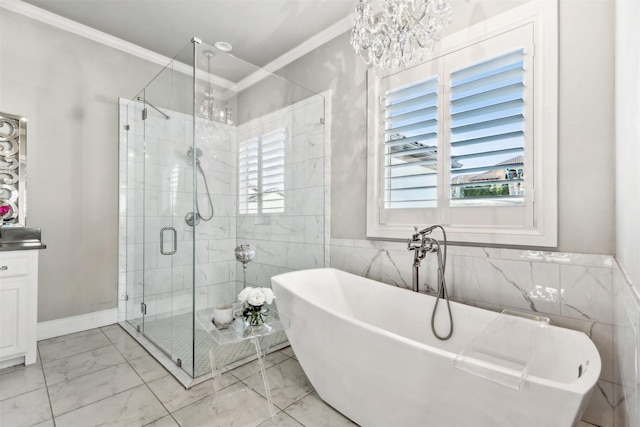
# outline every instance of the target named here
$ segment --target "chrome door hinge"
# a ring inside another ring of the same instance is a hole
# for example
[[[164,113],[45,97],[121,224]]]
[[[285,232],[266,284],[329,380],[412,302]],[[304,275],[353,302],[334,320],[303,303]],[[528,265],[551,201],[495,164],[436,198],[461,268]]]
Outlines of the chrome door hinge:
[[[125,301],[128,301],[129,297],[128,294],[125,294]]]
[[[143,315],[146,315],[147,313],[147,307],[145,303],[143,301],[141,304],[141,311]]]
[[[142,111],[142,120],[146,120],[148,113],[146,106]]]

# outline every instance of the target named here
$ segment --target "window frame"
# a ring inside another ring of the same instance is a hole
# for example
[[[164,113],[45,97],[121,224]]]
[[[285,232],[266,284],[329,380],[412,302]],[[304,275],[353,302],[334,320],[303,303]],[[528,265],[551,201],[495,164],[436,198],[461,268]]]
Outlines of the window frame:
[[[530,217],[525,225],[451,223],[451,210],[459,208],[449,206],[449,184],[445,178],[445,168],[448,164],[449,141],[440,139],[438,145],[447,148],[438,150],[439,178],[439,201],[445,201],[446,206],[440,205],[436,208],[413,209],[391,221],[384,213],[384,167],[383,121],[384,108],[380,108],[380,101],[384,91],[382,84],[386,76],[371,68],[368,73],[368,119],[367,182],[367,238],[405,239],[414,228],[437,223],[445,225],[448,239],[452,242],[495,245],[557,247],[557,170],[558,52],[557,1],[534,0],[523,5],[446,37],[442,40],[427,62],[444,61],[446,56],[529,24],[533,26],[533,44],[534,48],[533,67],[533,120],[529,120],[532,131],[532,146],[525,149],[528,162],[533,162],[527,173],[532,181],[527,189],[531,193],[526,195]],[[449,75],[438,76],[440,98],[449,97],[451,93],[445,87],[449,80]],[[471,217],[477,212],[498,207],[464,207],[467,216]],[[439,135],[444,135],[445,120],[439,120]],[[448,111],[439,111],[440,118],[448,115]],[[439,110],[449,109],[443,107],[439,102]],[[410,69],[396,74],[411,72]]]

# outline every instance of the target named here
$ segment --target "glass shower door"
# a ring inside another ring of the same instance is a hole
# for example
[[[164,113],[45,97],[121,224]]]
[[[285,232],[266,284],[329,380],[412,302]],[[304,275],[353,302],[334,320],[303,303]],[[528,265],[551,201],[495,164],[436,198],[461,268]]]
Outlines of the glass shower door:
[[[126,117],[124,121],[126,134],[126,169],[125,180],[120,183],[126,187],[126,233],[125,245],[126,273],[126,321],[140,332],[143,326],[143,313],[142,309],[143,297],[143,282],[144,264],[143,249],[144,245],[143,226],[144,156],[144,128],[142,122],[142,112],[144,104],[134,100],[126,104]]]
[[[143,250],[144,258],[143,287],[144,335],[169,356],[190,375],[193,375],[193,288],[193,231],[186,223],[185,216],[193,210],[192,182],[193,166],[187,154],[192,140],[189,136],[192,116],[183,112],[189,110],[189,104],[183,105],[172,95],[176,92],[173,87],[182,76],[175,72],[170,64],[143,91],[143,101],[146,111],[143,115],[144,137],[144,245]]]

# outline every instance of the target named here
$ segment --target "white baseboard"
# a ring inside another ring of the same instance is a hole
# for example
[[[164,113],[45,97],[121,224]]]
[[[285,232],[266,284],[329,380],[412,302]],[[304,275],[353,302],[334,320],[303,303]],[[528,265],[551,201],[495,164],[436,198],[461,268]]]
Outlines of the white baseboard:
[[[118,308],[114,308],[75,316],[47,321],[37,323],[37,341],[51,338],[113,324],[118,322]]]

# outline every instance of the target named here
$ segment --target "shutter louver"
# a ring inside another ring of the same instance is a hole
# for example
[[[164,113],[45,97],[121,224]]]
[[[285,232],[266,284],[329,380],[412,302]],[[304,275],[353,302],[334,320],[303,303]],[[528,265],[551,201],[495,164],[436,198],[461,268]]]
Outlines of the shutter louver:
[[[238,180],[239,208],[239,214],[277,213],[284,212],[284,179],[285,145],[286,132],[283,128],[239,143],[238,166],[239,175]]]
[[[263,135],[261,148],[262,152],[262,181],[261,185],[262,203],[262,213],[277,213],[284,212],[284,167],[285,155],[284,151],[286,134],[284,129],[280,129]]]
[[[385,94],[385,154],[384,165],[385,187],[384,193],[385,209],[437,207],[437,184],[438,92],[438,79],[434,77],[402,87],[392,89]]]
[[[524,188],[525,110],[524,49],[518,49],[494,58],[451,72],[450,125],[450,152],[451,206],[510,204],[523,204]]]
[[[259,174],[259,142],[258,138],[253,138],[239,143],[238,169],[239,173],[238,180],[239,204],[239,212],[242,214],[258,213]]]

